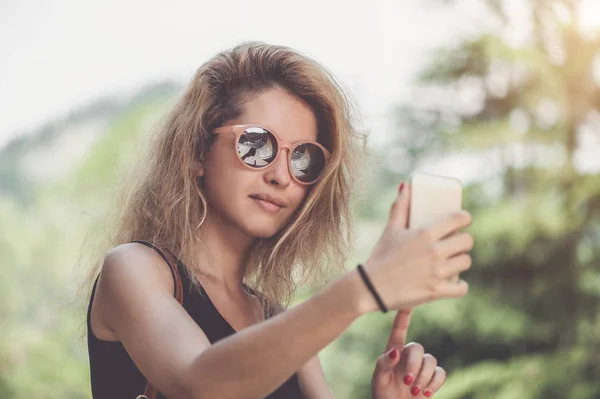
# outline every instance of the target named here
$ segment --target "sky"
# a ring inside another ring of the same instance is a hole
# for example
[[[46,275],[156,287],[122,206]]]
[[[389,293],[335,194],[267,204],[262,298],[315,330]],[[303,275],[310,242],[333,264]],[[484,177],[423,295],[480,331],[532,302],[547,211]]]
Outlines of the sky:
[[[0,147],[17,135],[25,133],[49,121],[63,117],[71,110],[107,95],[126,96],[147,84],[165,79],[175,79],[185,85],[200,65],[217,52],[246,40],[258,40],[291,46],[323,63],[347,86],[362,112],[366,125],[374,130],[372,138],[376,141],[387,128],[385,117],[391,107],[410,98],[411,80],[434,47],[445,44],[470,29],[464,24],[470,7],[448,7],[435,0],[377,0],[369,1],[309,0],[297,2],[271,0],[235,1],[192,1],[108,0],[98,1],[76,0],[0,0]]]
[[[368,2],[343,0],[306,0],[302,2],[271,0],[190,1],[120,0],[91,1],[87,0],[0,0],[0,148],[17,135],[26,133],[50,121],[61,119],[77,108],[103,97],[127,98],[146,85],[165,80],[173,80],[186,84],[198,67],[216,53],[249,39],[290,46],[320,61],[346,86],[361,110],[365,126],[371,131],[369,144],[382,147],[394,133],[390,111],[394,106],[411,101],[416,89],[411,83],[417,73],[425,64],[435,48],[448,45],[488,27],[481,11],[482,0],[460,0],[453,6],[446,6],[444,0],[372,0]],[[429,165],[431,172],[449,170],[467,180],[481,174],[479,167],[464,168],[468,160],[463,157]],[[581,24],[593,31],[600,26],[600,0],[584,0]],[[600,170],[595,148],[578,157],[587,171]],[[523,32],[516,28],[506,40],[517,47],[527,28],[523,26]],[[519,14],[524,4],[521,0],[505,0],[509,12]]]

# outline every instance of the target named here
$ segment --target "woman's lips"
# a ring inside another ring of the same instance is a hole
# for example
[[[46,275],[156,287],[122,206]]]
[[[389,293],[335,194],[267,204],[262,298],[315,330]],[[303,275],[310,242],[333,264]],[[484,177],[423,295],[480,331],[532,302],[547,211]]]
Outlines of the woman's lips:
[[[266,201],[260,199],[252,198],[255,202],[265,210],[270,213],[276,213],[280,211],[281,207],[277,205],[270,202]]]

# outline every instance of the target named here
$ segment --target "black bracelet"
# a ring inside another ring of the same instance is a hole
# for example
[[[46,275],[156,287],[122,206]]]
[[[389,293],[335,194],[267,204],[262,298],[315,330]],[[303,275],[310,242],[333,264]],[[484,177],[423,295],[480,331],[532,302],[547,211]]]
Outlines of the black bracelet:
[[[360,264],[359,263],[357,267],[362,278],[368,288],[371,292],[378,304],[380,308],[383,313],[386,313],[388,310],[373,286],[371,282],[367,276],[362,265]]]

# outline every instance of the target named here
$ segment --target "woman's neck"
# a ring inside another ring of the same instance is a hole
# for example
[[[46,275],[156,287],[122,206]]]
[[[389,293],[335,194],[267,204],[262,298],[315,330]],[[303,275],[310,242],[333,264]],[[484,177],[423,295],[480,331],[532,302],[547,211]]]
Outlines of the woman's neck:
[[[209,217],[209,212],[201,228],[200,241],[191,257],[197,267],[192,268],[192,274],[202,282],[217,286],[231,293],[240,293],[243,288],[243,280],[245,273],[245,269],[255,238],[247,235],[234,226],[223,221]]]

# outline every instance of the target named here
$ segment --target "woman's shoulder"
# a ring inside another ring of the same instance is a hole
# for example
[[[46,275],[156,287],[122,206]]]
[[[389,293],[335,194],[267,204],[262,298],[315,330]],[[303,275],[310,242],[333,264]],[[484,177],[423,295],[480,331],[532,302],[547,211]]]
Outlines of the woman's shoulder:
[[[103,269],[112,265],[116,265],[120,268],[126,268],[141,272],[152,273],[159,271],[169,270],[168,266],[159,251],[138,242],[130,242],[116,246],[106,253],[104,260]]]
[[[132,242],[119,245],[106,252],[100,274],[100,280],[102,285],[110,285],[114,288],[128,290],[132,288],[138,287],[142,289],[152,286],[154,291],[158,288],[162,288],[168,293],[173,292],[173,281],[170,269],[160,254],[153,249],[139,243]]]
[[[152,249],[136,243],[127,243],[115,247],[106,253],[90,304],[90,321],[92,330],[100,339],[111,340],[117,339],[114,333],[115,318],[120,314],[129,315],[142,311],[148,303],[148,293],[152,292],[152,298],[158,299],[162,291],[165,297],[172,295],[174,285],[170,270],[161,256]]]

